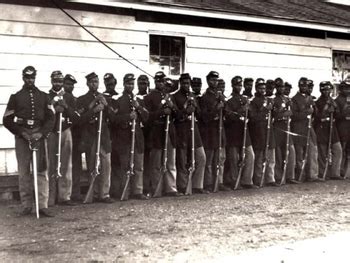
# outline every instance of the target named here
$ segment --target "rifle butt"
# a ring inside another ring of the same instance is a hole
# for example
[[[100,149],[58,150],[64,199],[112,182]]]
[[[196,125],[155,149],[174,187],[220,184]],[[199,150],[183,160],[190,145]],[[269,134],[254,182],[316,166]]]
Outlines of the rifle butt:
[[[192,195],[192,173],[190,173],[188,178],[187,187],[186,185],[185,195]]]
[[[124,201],[128,200],[128,198],[127,194],[130,180],[130,176],[127,176],[126,180],[120,200],[123,201]]]
[[[218,166],[216,176],[213,188],[213,192],[216,193],[214,192],[218,192],[219,188],[219,179],[220,169]]]
[[[233,190],[237,190],[240,184],[240,182],[242,174],[243,169],[243,165],[241,165],[239,169],[238,175],[234,186]]]
[[[162,173],[158,180],[156,188],[154,192],[153,197],[158,198],[156,197],[161,197],[162,195],[162,188],[163,176]]]
[[[89,185],[89,188],[85,197],[83,201],[84,204],[91,203],[93,202],[93,195],[94,185],[95,177],[92,177],[92,179]]]

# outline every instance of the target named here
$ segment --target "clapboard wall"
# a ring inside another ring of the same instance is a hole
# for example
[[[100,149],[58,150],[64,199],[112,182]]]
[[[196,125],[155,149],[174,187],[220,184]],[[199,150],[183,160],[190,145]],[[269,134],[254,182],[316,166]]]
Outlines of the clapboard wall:
[[[78,10],[67,10],[73,17],[119,53],[151,74],[159,69],[149,64],[149,34],[158,34],[184,37],[186,45],[185,54],[185,71],[204,79],[208,71],[217,70],[229,85],[230,80],[234,75],[270,78],[281,77],[295,86],[300,76],[306,76],[314,80],[316,84],[322,80],[332,79],[332,49],[350,51],[350,41],[335,39],[321,39],[251,32],[216,28],[136,21],[134,16]],[[122,89],[122,77],[127,73],[142,74],[138,70],[114,54],[95,40],[59,10],[54,8],[4,4],[0,4],[1,15],[0,20],[0,80],[0,115],[4,112],[10,94],[19,90],[22,84],[21,71],[26,65],[34,65],[38,71],[36,85],[46,91],[50,88],[50,75],[53,70],[61,70],[74,75],[79,80],[74,95],[81,95],[87,91],[84,76],[93,70],[102,77],[105,72],[113,72],[118,80],[117,89]],[[0,124],[0,174],[9,174],[17,171],[14,149],[14,137]]]

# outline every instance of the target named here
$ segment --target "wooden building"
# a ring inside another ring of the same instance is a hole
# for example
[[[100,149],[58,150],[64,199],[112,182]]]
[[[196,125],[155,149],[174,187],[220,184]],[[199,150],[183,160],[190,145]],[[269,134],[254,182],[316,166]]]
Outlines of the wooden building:
[[[0,2],[0,74],[1,78],[0,114],[4,112],[9,96],[21,88],[22,84],[21,70],[28,65],[32,65],[38,70],[36,85],[46,91],[50,88],[50,75],[53,70],[60,70],[74,75],[79,80],[74,95],[80,95],[86,92],[85,75],[93,71],[102,77],[105,72],[112,72],[118,79],[118,89],[122,88],[122,77],[127,73],[144,74],[128,62],[132,63],[151,75],[160,69],[175,79],[183,72],[190,72],[192,76],[202,77],[205,89],[205,76],[211,70],[218,71],[227,84],[228,93],[230,89],[230,79],[234,76],[273,79],[280,77],[296,86],[298,78],[305,76],[314,80],[316,93],[321,80],[331,80],[335,83],[339,82],[350,69],[350,6],[341,4],[345,1],[299,0],[267,0],[211,0],[172,0],[154,1],[150,0],[116,1],[79,0],[75,1],[49,0],[13,0]],[[17,165],[14,150],[14,137],[0,124],[0,175],[7,176],[17,173]],[[87,32],[84,28],[115,50],[121,57],[113,53]],[[63,8],[72,18],[63,12],[59,7]],[[104,88],[101,80],[101,91]]]

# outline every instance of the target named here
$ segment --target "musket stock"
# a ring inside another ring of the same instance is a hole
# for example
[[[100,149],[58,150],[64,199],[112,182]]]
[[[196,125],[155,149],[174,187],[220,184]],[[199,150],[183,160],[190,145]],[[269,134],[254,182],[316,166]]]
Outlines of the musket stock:
[[[35,146],[34,147],[32,142],[29,142],[29,147],[32,152],[32,169],[34,180],[34,188],[35,202],[36,216],[38,220],[39,218],[39,195],[38,184],[37,165],[37,153],[38,149]]]
[[[214,183],[213,192],[217,192],[219,189],[219,185],[220,169],[220,165],[222,153],[222,136],[223,122],[223,113],[222,109],[220,109],[219,116],[219,151],[217,155],[217,160],[216,165],[217,163],[216,171],[216,175]]]
[[[287,168],[289,157],[290,138],[290,123],[291,119],[288,115],[287,120],[287,124],[286,145],[285,154],[285,158],[283,162],[282,177],[280,183],[280,185],[285,184],[286,178]]]
[[[326,163],[322,178],[324,181],[326,178],[326,177],[329,167],[332,163],[332,142],[333,124],[333,112],[331,112],[330,115],[330,121],[329,136],[328,141]]]
[[[191,161],[189,169],[188,178],[187,184],[185,192],[185,195],[191,195],[192,193],[192,178],[195,168],[195,138],[194,133],[195,119],[194,112],[192,112],[191,117],[191,157]]]
[[[268,153],[270,141],[271,120],[271,110],[268,111],[267,128],[267,134],[265,147],[264,154],[263,167],[261,176],[261,180],[259,186],[262,187],[263,187],[265,179],[266,170],[269,160]]]
[[[304,157],[302,161],[302,164],[300,172],[298,177],[298,181],[301,181],[305,170],[306,163],[307,161],[309,148],[310,142],[311,127],[312,123],[312,117],[310,114],[308,117],[308,125],[307,136],[306,140],[307,140],[306,144],[306,148],[304,153]]]
[[[167,160],[168,144],[169,130],[170,116],[168,115],[166,116],[165,131],[165,135],[163,152],[162,159],[162,167],[158,179],[155,191],[153,195],[153,197],[159,197],[162,195],[162,191],[163,177],[166,176],[167,170]]]
[[[98,122],[97,139],[96,147],[95,160],[95,165],[94,169],[91,174],[91,179],[88,191],[84,199],[83,203],[92,203],[93,199],[93,193],[94,183],[96,178],[100,173],[100,155],[101,137],[102,125],[103,111],[100,111],[99,114]]]
[[[60,171],[61,167],[61,150],[62,132],[62,114],[60,111],[59,115],[58,124],[59,125],[57,133],[58,134],[57,151],[56,155],[57,159],[56,170],[54,175],[52,176],[56,179],[58,179],[62,177],[62,175]]]

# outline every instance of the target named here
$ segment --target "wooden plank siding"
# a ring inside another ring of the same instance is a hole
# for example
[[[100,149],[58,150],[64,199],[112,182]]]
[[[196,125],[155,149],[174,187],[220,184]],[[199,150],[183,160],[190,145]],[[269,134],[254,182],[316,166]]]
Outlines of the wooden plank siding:
[[[122,55],[153,75],[157,69],[149,64],[149,34],[159,34],[173,36],[184,36],[186,45],[185,54],[185,71],[203,78],[205,87],[205,76],[209,70],[218,70],[227,83],[227,92],[230,93],[230,80],[234,75],[270,78],[281,77],[296,86],[300,76],[307,76],[314,80],[317,86],[319,81],[332,78],[332,50],[350,50],[349,40],[309,38],[205,27],[136,21],[134,17],[129,15],[111,14],[74,10],[67,10],[72,16]],[[36,85],[47,92],[50,87],[50,75],[53,70],[61,70],[74,75],[78,81],[74,92],[77,97],[87,91],[85,75],[94,70],[101,78],[100,89],[103,90],[102,75],[111,71],[118,79],[117,90],[122,90],[122,79],[125,74],[130,72],[138,75],[142,73],[121,59],[99,43],[60,11],[53,8],[48,8],[7,4],[0,4],[1,15],[0,22],[0,74],[1,78],[0,115],[4,112],[9,96],[19,90],[22,85],[21,70],[28,65],[34,65],[38,71]],[[14,151],[14,138],[2,125],[2,119],[0,125],[0,175],[18,172]]]

